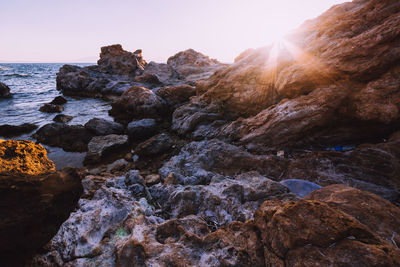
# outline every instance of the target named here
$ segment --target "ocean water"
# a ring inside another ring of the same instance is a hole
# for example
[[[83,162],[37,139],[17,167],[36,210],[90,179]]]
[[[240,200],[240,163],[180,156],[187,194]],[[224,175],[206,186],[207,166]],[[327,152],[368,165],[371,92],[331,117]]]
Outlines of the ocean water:
[[[50,64],[34,63],[36,64],[16,64],[0,63],[0,81],[9,86],[12,94],[12,98],[6,99],[0,99],[0,125],[6,124],[15,125],[19,125],[23,123],[32,123],[38,125],[39,127],[51,122],[58,113],[48,113],[40,112],[39,108],[45,103],[51,102],[57,96],[62,95],[56,88],[56,73],[63,64],[54,63]],[[82,98],[68,97],[64,96],[68,101],[64,106],[65,110],[61,113],[75,117],[67,124],[84,124],[92,118],[103,118],[113,120],[108,114],[108,111],[111,107],[109,103],[100,99]],[[48,151],[48,155],[55,163],[58,169],[67,166],[82,166],[82,161],[85,153],[68,153],[59,148],[54,148],[45,146]],[[12,139],[31,139],[30,134],[19,136]],[[86,66],[91,64],[75,64],[73,65]]]

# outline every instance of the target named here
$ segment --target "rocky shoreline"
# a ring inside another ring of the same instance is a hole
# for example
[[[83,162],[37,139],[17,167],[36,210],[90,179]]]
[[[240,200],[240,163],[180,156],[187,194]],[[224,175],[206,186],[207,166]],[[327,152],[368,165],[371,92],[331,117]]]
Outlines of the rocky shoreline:
[[[333,7],[319,17],[306,22],[282,41],[264,48],[247,50],[237,57],[233,64],[223,64],[191,49],[179,53],[169,58],[166,64],[145,61],[140,49],[132,53],[117,45],[102,47],[98,65],[85,67],[64,65],[57,75],[57,87],[61,94],[109,99],[113,121],[94,117],[83,125],[68,125],[68,114],[59,114],[55,122],[43,126],[31,136],[40,143],[62,148],[66,151],[86,152],[85,169],[67,168],[57,172],[40,145],[23,141],[0,141],[1,210],[10,216],[0,219],[1,254],[6,264],[16,266],[327,266],[400,266],[400,38],[400,5],[397,1],[359,0]],[[30,124],[19,127],[0,127],[0,131],[12,135],[35,130]],[[58,98],[46,105],[46,112],[62,112],[63,98]],[[12,239],[12,246],[5,241]]]

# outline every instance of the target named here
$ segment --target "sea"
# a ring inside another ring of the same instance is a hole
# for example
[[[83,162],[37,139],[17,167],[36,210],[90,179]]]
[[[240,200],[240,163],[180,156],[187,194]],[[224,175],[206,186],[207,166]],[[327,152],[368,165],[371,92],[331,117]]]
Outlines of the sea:
[[[40,127],[44,125],[52,122],[57,113],[48,113],[40,112],[39,109],[44,103],[49,103],[57,96],[63,95],[56,88],[56,74],[65,63],[0,63],[0,81],[9,86],[12,94],[12,98],[0,99],[0,124],[19,125],[25,123],[33,123]],[[75,117],[67,124],[84,124],[89,120],[93,118],[103,118],[111,120],[113,119],[108,115],[108,111],[111,107],[109,102],[99,99],[63,96],[68,101],[64,106],[65,110],[61,113]],[[48,152],[48,157],[56,164],[56,168],[60,169],[67,166],[81,167],[85,153],[76,153],[66,152],[60,148],[51,147],[44,145]],[[20,140],[33,140],[30,134],[19,136],[11,139]],[[93,65],[81,63],[73,64],[72,65],[84,66]]]

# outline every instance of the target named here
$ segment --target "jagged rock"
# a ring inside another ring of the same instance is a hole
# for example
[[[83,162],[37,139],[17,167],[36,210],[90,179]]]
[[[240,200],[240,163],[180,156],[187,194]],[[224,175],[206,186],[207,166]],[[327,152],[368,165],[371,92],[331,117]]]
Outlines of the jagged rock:
[[[110,115],[114,117],[118,121],[125,122],[129,122],[135,119],[139,119],[153,117],[158,117],[163,115],[165,108],[165,103],[163,99],[156,95],[153,91],[143,87],[133,86],[123,93],[116,101],[112,103],[112,108],[109,112]]]
[[[0,83],[0,98],[7,98],[11,97],[10,88],[5,84],[1,82]]]
[[[270,175],[278,176],[283,172],[285,168],[284,164],[276,164],[280,162],[275,158],[253,155],[233,145],[228,144],[218,140],[212,140],[208,141],[192,142],[182,148],[179,154],[173,157],[160,168],[159,172],[163,180],[172,172],[180,184],[206,184],[210,182],[211,178],[217,174],[232,175],[253,170],[264,173],[268,170]]]
[[[183,79],[190,83],[194,82],[201,79],[205,79],[209,77],[216,71],[224,68],[226,65],[222,64],[215,59],[211,59],[207,56],[192,49],[188,49],[178,53],[171,57],[167,60],[167,64],[178,74],[178,79]]]
[[[137,145],[134,152],[140,156],[152,156],[163,153],[167,152],[171,149],[174,144],[173,140],[171,138],[168,134],[164,133],[157,135]]]
[[[64,169],[60,172],[55,172],[55,166],[47,157],[47,152],[41,145],[37,145],[30,141],[16,141],[10,140],[6,141],[0,140],[0,214],[0,255],[5,266],[23,266],[26,261],[53,237],[61,223],[68,218],[70,212],[74,209],[82,191],[79,174],[76,169],[70,168]]]
[[[98,65],[102,71],[110,74],[125,75],[134,75],[140,73],[142,73],[147,63],[143,58],[141,50],[137,50],[133,53],[123,50],[121,45],[117,44],[115,45],[106,46],[101,48],[100,58],[98,61]]]
[[[64,111],[64,107],[61,105],[51,104],[47,103],[42,106],[41,106],[39,110],[42,112],[53,113],[60,113]]]
[[[158,85],[162,85],[162,84],[156,75],[148,73],[147,73],[135,77],[135,81],[140,83],[152,85],[156,86]]]
[[[74,266],[83,266],[88,264],[88,261],[102,265],[115,265],[115,245],[117,245],[130,234],[124,227],[124,221],[131,217],[136,217],[143,213],[151,216],[152,212],[144,198],[137,201],[132,197],[131,188],[135,186],[129,183],[126,177],[109,177],[87,176],[82,182],[84,187],[85,197],[80,199],[78,203],[78,207],[62,225],[56,234],[47,246],[49,251],[46,255],[35,258],[32,265],[37,266],[60,266],[67,263]]]
[[[195,95],[196,93],[195,87],[187,85],[179,85],[181,86],[177,86],[163,87],[157,90],[156,94],[161,97],[165,100],[170,109],[174,110],[179,106],[186,102],[188,102],[190,97]]]
[[[90,131],[92,134],[97,136],[100,135],[121,134],[123,134],[124,130],[124,128],[121,124],[103,119],[98,118],[94,118],[90,120],[84,125],[86,129]]]
[[[61,123],[51,123],[43,126],[35,133],[31,136],[39,142],[48,145],[62,148],[66,151],[73,151],[82,152],[87,151],[87,145],[93,136],[84,126],[80,125],[68,125]]]
[[[290,189],[289,190],[297,196],[302,198],[306,196],[313,191],[321,188],[322,187],[316,184],[305,180],[295,179],[286,179],[288,180],[283,180],[279,182]]]
[[[271,199],[293,200],[297,198],[289,192],[288,188],[261,175],[256,172],[250,172],[239,175],[232,178],[216,175],[210,183],[206,185],[165,185],[158,184],[151,187],[150,191],[152,198],[162,206],[164,213],[169,214],[170,218],[179,218],[193,214],[199,216],[204,219],[216,228],[234,221],[245,221],[252,218],[253,213],[265,200]]]
[[[25,124],[17,125],[10,125],[6,124],[4,125],[0,125],[0,136],[5,137],[9,137],[18,136],[23,134],[28,133],[32,131],[38,127],[37,125],[28,123],[23,123]]]
[[[0,140],[0,174],[7,175],[38,175],[43,174],[54,171],[55,167],[54,163],[47,159],[47,150],[40,145],[37,145],[31,141],[23,140],[24,141],[4,140]]]
[[[106,156],[125,146],[128,142],[128,136],[124,135],[120,135],[110,134],[112,135],[100,136],[96,136],[91,139],[88,145],[88,151],[84,160],[85,164],[97,163]]]
[[[67,103],[67,101],[64,97],[60,96],[58,96],[54,98],[50,103],[51,104],[58,105],[62,105],[66,103]]]
[[[62,123],[66,123],[72,120],[75,117],[71,116],[62,114],[60,114],[56,115],[53,119],[54,122]]]
[[[223,133],[221,137],[229,137],[258,150],[291,148],[295,147],[304,148],[334,145],[356,144],[385,138],[393,132],[400,129],[400,94],[398,79],[400,69],[397,37],[400,23],[399,17],[400,5],[394,0],[384,2],[376,0],[356,1],[333,7],[318,18],[308,21],[287,36],[283,42],[246,52],[232,65],[217,72],[207,80],[197,82],[197,90],[203,93],[200,100],[206,104],[195,112],[209,114],[206,107],[215,105],[222,117],[237,121],[221,129]],[[176,132],[188,132],[177,124]],[[196,129],[197,123],[193,121],[191,127],[192,131]],[[191,106],[198,108],[198,99]],[[362,25],[356,23],[363,20]]]
[[[155,120],[153,119],[148,118],[146,119],[136,120],[129,123],[127,127],[127,132],[129,136],[132,140],[138,140],[146,138],[151,136],[155,134],[157,130],[157,125]]]
[[[177,75],[172,68],[172,67],[166,64],[162,63],[158,63],[151,61],[151,62],[147,64],[145,69],[143,73],[143,75],[155,75],[159,81],[163,84],[171,84],[172,80],[177,78]]]
[[[387,239],[386,232],[396,233],[399,219],[394,215],[399,212],[399,208],[372,194],[342,186],[331,186],[315,191],[310,194],[312,200],[301,200],[294,202],[266,201],[254,215],[256,227],[259,229],[264,247],[264,254],[267,262],[271,262],[278,266],[314,265],[318,263],[324,265],[341,265],[379,266],[383,265],[394,266],[400,263],[400,251],[396,245]],[[385,232],[375,231],[374,225],[370,220],[356,215],[365,213],[371,216],[372,221],[380,216],[385,218],[381,228],[386,230]],[[380,209],[380,214],[373,214],[375,209]],[[382,210],[382,206],[388,205],[388,209]],[[372,201],[368,200],[372,195]],[[393,208],[395,213],[391,214]]]

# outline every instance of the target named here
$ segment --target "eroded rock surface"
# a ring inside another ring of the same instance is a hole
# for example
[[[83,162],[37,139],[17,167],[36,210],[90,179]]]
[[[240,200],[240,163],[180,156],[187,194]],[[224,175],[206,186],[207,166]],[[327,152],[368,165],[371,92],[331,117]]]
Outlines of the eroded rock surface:
[[[22,266],[44,245],[54,236],[60,226],[69,216],[80,196],[82,188],[80,181],[80,174],[76,169],[68,168],[56,173],[54,163],[47,159],[47,152],[41,145],[37,145],[30,141],[0,140],[0,214],[0,253],[2,264],[8,266]]]

